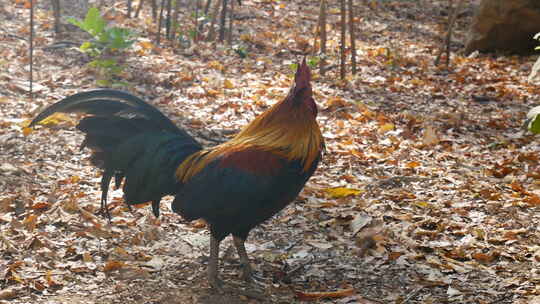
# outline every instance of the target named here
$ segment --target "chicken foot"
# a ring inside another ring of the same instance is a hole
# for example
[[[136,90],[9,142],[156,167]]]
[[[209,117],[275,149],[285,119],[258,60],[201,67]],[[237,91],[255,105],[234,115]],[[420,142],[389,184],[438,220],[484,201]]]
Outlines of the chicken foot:
[[[238,288],[225,287],[223,281],[218,278],[219,252],[219,247],[220,241],[213,237],[210,237],[210,255],[208,267],[208,277],[209,285],[219,293],[225,293],[225,292],[242,295],[259,300],[264,300],[268,297],[263,293],[255,291],[245,290]],[[244,244],[245,240],[241,238],[233,236],[233,240],[238,252],[242,266],[242,278],[247,281],[252,282],[252,270]]]
[[[242,269],[242,273],[241,278],[246,281],[249,282],[253,282],[253,280],[252,276],[253,272],[245,247],[245,239],[235,236],[233,236],[233,241],[238,253]]]
[[[211,235],[210,242],[210,255],[208,267],[208,277],[209,285],[213,288],[220,292],[223,292],[223,283],[218,277],[219,252],[219,247],[220,241],[215,238]]]

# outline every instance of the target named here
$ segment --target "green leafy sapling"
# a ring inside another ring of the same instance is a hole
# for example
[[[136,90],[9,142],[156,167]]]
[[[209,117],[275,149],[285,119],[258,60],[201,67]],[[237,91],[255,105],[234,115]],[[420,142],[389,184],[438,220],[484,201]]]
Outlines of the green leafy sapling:
[[[98,77],[97,84],[101,86],[109,86],[117,84],[112,82],[113,77],[120,75],[123,69],[116,58],[119,55],[120,51],[128,48],[133,44],[134,40],[132,40],[133,34],[130,30],[124,28],[107,26],[107,22],[100,14],[97,8],[93,7],[88,10],[87,14],[83,20],[79,20],[74,18],[69,18],[68,21],[69,22],[90,34],[93,40],[84,42],[79,48],[80,51],[87,54],[94,59],[87,65],[96,70]]]
[[[523,127],[535,134],[540,133],[540,105],[531,109],[528,113]],[[533,66],[530,74],[528,77],[528,81],[531,82],[538,74],[540,70],[540,56],[536,62]],[[540,40],[540,33],[536,33],[534,37],[535,40]],[[540,50],[540,46],[536,46],[534,50]]]
[[[533,66],[531,70],[531,72],[528,77],[528,81],[531,82],[534,80],[539,73],[540,69],[540,57],[539,57]],[[534,35],[533,39],[538,40],[540,40],[540,33],[538,33]],[[540,50],[540,46],[538,46],[534,48],[536,49],[534,50]]]

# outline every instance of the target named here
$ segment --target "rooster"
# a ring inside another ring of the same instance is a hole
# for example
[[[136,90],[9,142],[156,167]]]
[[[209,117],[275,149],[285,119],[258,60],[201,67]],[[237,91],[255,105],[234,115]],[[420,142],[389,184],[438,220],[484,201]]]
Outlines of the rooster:
[[[228,142],[209,148],[204,148],[185,131],[179,128],[158,110],[141,99],[126,92],[108,89],[100,89],[74,94],[46,108],[31,121],[30,128],[57,112],[68,113],[80,112],[87,115],[78,122],[77,129],[87,134],[80,148],[88,147],[92,150],[91,163],[103,170],[101,185],[101,204],[108,215],[107,194],[113,176],[117,187],[123,182],[124,201],[129,205],[151,202],[154,214],[159,217],[159,202],[164,195],[175,195],[171,209],[187,220],[205,219],[210,232],[210,254],[208,266],[209,285],[221,291],[223,283],[218,277],[219,243],[231,233],[242,267],[241,277],[249,281],[253,275],[244,243],[251,229],[273,216],[293,201],[317,168],[324,146],[324,141],[316,121],[317,107],[312,95],[310,70],[304,59],[296,71],[294,83],[285,99],[277,103],[256,118]]]

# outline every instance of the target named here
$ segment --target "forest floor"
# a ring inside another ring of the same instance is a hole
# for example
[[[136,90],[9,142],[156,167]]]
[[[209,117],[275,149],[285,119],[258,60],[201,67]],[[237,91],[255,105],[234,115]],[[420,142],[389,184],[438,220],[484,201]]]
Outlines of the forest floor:
[[[0,16],[0,303],[303,303],[540,303],[540,184],[538,140],[521,129],[526,114],[539,97],[540,88],[526,81],[536,57],[452,53],[449,67],[435,67],[434,61],[441,48],[449,12],[446,1],[364,1],[356,7],[357,46],[357,73],[339,81],[339,8],[331,1],[328,13],[328,63],[331,67],[323,77],[314,69],[313,86],[319,110],[318,120],[327,144],[322,163],[295,203],[252,231],[246,245],[258,278],[256,287],[247,285],[238,278],[239,263],[228,239],[222,244],[221,278],[245,291],[216,294],[206,283],[208,233],[203,222],[187,222],[169,209],[170,198],[161,205],[161,218],[155,219],[147,205],[130,211],[122,205],[121,189],[108,194],[114,208],[112,223],[98,215],[100,172],[89,165],[87,150],[78,150],[83,137],[75,128],[75,117],[60,115],[31,132],[26,126],[41,108],[64,97],[96,86],[95,72],[85,66],[90,58],[76,49],[86,38],[70,28],[55,38],[52,11],[43,6],[36,9],[33,100],[28,95],[29,58],[28,29],[29,12],[22,1],[9,1]],[[286,94],[293,78],[292,64],[313,47],[319,8],[315,1],[246,0],[236,9],[232,47],[224,43],[192,42],[184,35],[180,44],[155,43],[156,27],[146,7],[138,18],[125,18],[126,0],[101,9],[109,21],[138,31],[134,46],[121,58],[125,68],[118,80],[127,83],[126,89],[151,103],[206,144],[216,144],[207,138],[227,138]],[[460,50],[474,10],[472,5],[458,15],[452,50]],[[185,33],[193,26],[191,8],[180,15]],[[258,289],[264,298],[250,295]]]

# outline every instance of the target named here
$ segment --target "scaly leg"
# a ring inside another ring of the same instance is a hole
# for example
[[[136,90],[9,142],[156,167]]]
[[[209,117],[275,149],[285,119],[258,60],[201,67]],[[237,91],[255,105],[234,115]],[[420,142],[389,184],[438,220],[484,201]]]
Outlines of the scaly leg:
[[[237,250],[240,260],[242,267],[242,278],[246,281],[251,282],[252,280],[252,270],[246,250],[244,245],[245,239],[235,236],[233,236],[233,241]]]
[[[217,272],[218,263],[219,241],[213,237],[211,237],[210,247],[210,259],[208,269],[209,282],[211,286],[221,293],[225,292],[243,295],[252,298],[264,301],[268,299],[268,296],[263,293],[255,291],[240,289],[239,288],[223,287],[223,282],[218,279]],[[242,275],[245,280],[251,281],[251,277],[252,271],[244,244],[245,240],[239,237],[233,236],[233,240],[239,254],[241,263],[242,263],[243,275]]]
[[[219,246],[220,242],[215,238],[211,235],[210,242],[210,255],[208,267],[208,278],[210,286],[221,292],[223,291],[223,283],[218,277],[219,252]]]

